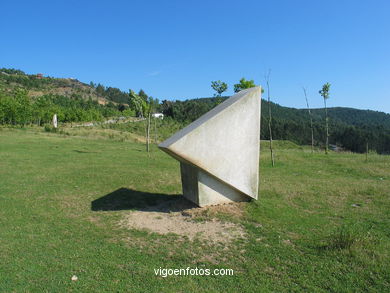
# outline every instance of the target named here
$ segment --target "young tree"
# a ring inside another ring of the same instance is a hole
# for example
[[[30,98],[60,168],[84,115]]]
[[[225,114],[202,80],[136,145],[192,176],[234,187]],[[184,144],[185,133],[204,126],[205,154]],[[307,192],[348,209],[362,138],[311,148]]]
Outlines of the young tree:
[[[308,101],[306,89],[307,88],[303,87],[303,90],[306,101],[307,106],[310,119],[311,135],[311,151],[313,154],[314,150],[314,138],[313,125],[312,116]]]
[[[269,83],[270,69],[267,74],[265,76],[267,88],[268,105],[269,115],[269,120],[268,124],[269,132],[270,146],[271,160],[272,166],[273,168],[275,164],[274,157],[272,142],[272,120],[271,108],[270,97],[270,90]]]
[[[149,109],[148,113],[147,128],[146,134],[147,138],[146,136],[147,140],[147,151],[149,154],[150,148],[149,149],[150,142],[150,124],[151,116],[151,112]]]
[[[211,87],[218,93],[214,94],[215,97],[221,97],[221,94],[227,90],[228,86],[225,82],[221,82],[220,80],[216,81],[212,81],[211,83]]]
[[[364,135],[365,143],[365,159],[366,163],[368,161],[369,147],[369,142],[370,144],[373,137],[373,133],[368,131],[367,132],[366,131]]]
[[[130,106],[130,107],[134,109],[139,117],[144,118],[144,111],[146,106],[146,101],[134,92],[135,91],[129,90]]]
[[[246,80],[245,78],[241,78],[239,82],[239,83],[234,85],[234,92],[236,93],[242,90],[254,87],[256,87],[254,80]]]
[[[328,121],[327,106],[326,101],[329,97],[329,92],[331,84],[327,82],[327,83],[324,84],[322,88],[319,92],[319,94],[323,97],[324,101],[325,111],[325,118],[326,134],[326,138],[325,153],[328,154],[329,140],[329,134]]]
[[[147,141],[146,148],[148,153],[150,150],[150,146],[149,148],[150,142],[150,138],[151,122],[151,118],[152,112],[155,112],[159,106],[159,102],[158,99],[154,99],[153,97],[148,97],[147,99],[146,108],[145,106],[147,117],[148,117],[147,121],[146,134],[146,143]],[[157,133],[156,120],[155,123],[155,141],[157,144]],[[155,118],[154,118],[155,120],[157,119]]]

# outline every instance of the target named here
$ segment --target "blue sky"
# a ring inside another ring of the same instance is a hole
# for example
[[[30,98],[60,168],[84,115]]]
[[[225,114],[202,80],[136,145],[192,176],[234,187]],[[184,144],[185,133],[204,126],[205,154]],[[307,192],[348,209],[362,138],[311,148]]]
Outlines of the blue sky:
[[[124,90],[142,88],[151,96],[161,99],[181,99],[212,96],[213,92],[210,86],[211,80],[222,80],[229,84],[228,94],[233,94],[233,85],[242,77],[255,80],[257,84],[264,85],[264,74],[270,69],[271,99],[281,105],[293,107],[305,107],[302,85],[307,88],[312,107],[322,107],[323,102],[318,92],[324,82],[332,83],[328,106],[342,106],[390,112],[390,1],[318,1],[277,1],[109,1],[2,1],[0,5],[0,67],[18,68],[30,73],[37,73],[57,77],[73,77],[87,83],[92,81]]]

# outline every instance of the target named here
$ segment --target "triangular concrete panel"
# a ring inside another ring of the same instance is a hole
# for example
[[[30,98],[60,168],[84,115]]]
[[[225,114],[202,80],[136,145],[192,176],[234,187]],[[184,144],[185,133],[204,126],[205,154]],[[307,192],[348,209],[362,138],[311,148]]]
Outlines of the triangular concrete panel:
[[[258,196],[260,129],[261,87],[256,87],[241,91],[228,99],[159,145],[160,148],[180,161],[198,168],[221,181],[236,190],[256,200]]]

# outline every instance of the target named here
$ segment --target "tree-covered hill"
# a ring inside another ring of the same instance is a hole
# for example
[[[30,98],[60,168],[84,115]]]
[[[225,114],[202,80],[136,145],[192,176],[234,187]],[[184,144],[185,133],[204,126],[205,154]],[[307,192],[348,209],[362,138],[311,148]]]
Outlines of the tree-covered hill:
[[[351,125],[358,126],[381,126],[388,129],[390,128],[390,114],[382,112],[369,110],[361,110],[352,108],[342,107],[336,107],[328,109],[329,118],[339,122]],[[324,109],[313,109],[312,112],[319,119],[324,119]]]
[[[390,114],[368,110],[362,110],[350,108],[337,107],[328,109],[330,124],[330,143],[338,145],[348,150],[359,152],[364,152],[366,148],[367,141],[370,149],[375,150],[380,153],[390,153]],[[273,139],[281,139],[290,140],[300,144],[311,144],[310,118],[307,109],[300,109],[285,107],[279,105],[275,103],[262,100],[261,135],[261,139],[269,139],[268,122],[268,107],[271,106],[273,135]],[[228,97],[221,98],[202,98],[183,101],[163,101],[161,106],[163,113],[179,121],[193,121]],[[325,134],[324,126],[325,114],[323,109],[313,109],[312,113],[315,144],[321,146],[324,144]]]
[[[228,97],[201,98],[182,101],[171,101],[165,100],[161,103],[150,97],[141,89],[137,94],[131,90],[126,93],[115,87],[108,87],[95,83],[86,84],[72,78],[65,79],[61,78],[46,77],[40,74],[27,74],[20,70],[1,68],[0,73],[0,124],[18,125],[35,124],[41,125],[50,122],[52,115],[56,112],[61,122],[101,120],[113,116],[123,116],[140,115],[145,117],[147,111],[161,111],[167,116],[183,124],[193,121],[226,99]],[[361,110],[350,108],[337,107],[328,109],[330,132],[330,144],[336,144],[354,152],[364,152],[367,147],[380,153],[390,153],[390,114],[368,110]],[[307,109],[298,109],[281,106],[275,103],[262,100],[261,139],[269,139],[268,124],[268,109],[270,105],[272,112],[272,120],[273,138],[293,141],[299,144],[311,144],[310,118]],[[325,113],[323,109],[313,109],[312,113],[315,144],[320,147],[324,144],[325,134],[324,126],[325,122]]]
[[[73,78],[56,78],[44,76],[41,74],[27,74],[23,71],[14,69],[0,68],[0,124],[13,125],[26,125],[35,124],[41,126],[51,121],[54,114],[57,114],[59,121],[64,122],[99,121],[115,116],[135,116],[136,111],[129,106],[131,102],[131,96],[127,93],[123,92],[117,88],[103,86],[99,84],[97,85],[92,82],[89,84],[83,83]],[[143,98],[148,98],[142,90]]]

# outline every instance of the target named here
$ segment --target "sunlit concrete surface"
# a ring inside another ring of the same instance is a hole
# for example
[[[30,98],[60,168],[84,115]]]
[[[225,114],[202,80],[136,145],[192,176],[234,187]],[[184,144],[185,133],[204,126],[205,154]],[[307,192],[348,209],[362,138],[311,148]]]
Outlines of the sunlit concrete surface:
[[[241,201],[258,197],[259,163],[261,87],[249,88],[234,95],[207,113],[160,144],[159,148],[166,152],[181,162],[181,171],[183,190],[183,195],[187,198],[200,206],[216,204],[234,201]]]

